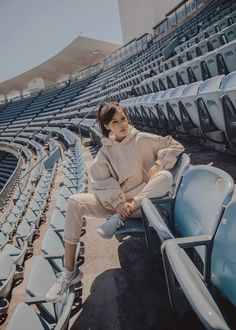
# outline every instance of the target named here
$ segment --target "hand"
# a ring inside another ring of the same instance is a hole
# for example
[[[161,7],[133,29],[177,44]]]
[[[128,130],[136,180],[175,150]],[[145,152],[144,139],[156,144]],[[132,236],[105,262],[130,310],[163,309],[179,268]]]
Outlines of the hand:
[[[140,208],[140,207],[139,203],[135,200],[132,200],[126,204],[128,204],[129,211],[130,209],[131,214],[133,213]]]
[[[129,208],[129,203],[124,202],[122,203],[121,203],[117,206],[116,211],[116,212],[120,218],[125,219],[131,214],[131,212]]]
[[[148,173],[148,177],[150,178],[160,171],[161,170],[161,166],[159,164],[155,163],[149,170]]]

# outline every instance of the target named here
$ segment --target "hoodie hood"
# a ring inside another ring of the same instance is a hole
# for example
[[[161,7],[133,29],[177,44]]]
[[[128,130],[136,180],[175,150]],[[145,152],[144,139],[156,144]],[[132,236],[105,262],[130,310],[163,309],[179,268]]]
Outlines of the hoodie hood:
[[[101,141],[103,145],[118,145],[127,143],[127,142],[139,133],[139,131],[135,128],[133,126],[129,125],[127,136],[120,142],[116,140],[114,134],[113,136],[112,132],[110,133],[108,138],[102,138]]]

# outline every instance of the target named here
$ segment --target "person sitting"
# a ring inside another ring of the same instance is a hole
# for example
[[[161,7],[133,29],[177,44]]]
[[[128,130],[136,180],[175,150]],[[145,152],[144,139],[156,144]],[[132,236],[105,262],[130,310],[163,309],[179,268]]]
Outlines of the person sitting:
[[[98,152],[90,168],[90,180],[93,193],[81,193],[70,196],[65,219],[64,237],[65,245],[64,263],[65,267],[57,280],[48,292],[46,298],[50,301],[56,301],[60,299],[71,285],[81,280],[82,275],[77,266],[75,260],[76,249],[80,239],[83,217],[89,216],[99,218],[107,217],[107,221],[97,228],[97,232],[101,237],[109,239],[128,217],[136,217],[140,215],[141,202],[144,197],[148,198],[165,196],[171,189],[173,177],[171,171],[175,164],[179,155],[184,151],[184,147],[170,136],[163,137],[156,135],[139,131],[130,124],[127,109],[116,102],[105,102],[100,105],[97,115],[97,119],[101,127],[103,136],[102,141],[102,146]]]

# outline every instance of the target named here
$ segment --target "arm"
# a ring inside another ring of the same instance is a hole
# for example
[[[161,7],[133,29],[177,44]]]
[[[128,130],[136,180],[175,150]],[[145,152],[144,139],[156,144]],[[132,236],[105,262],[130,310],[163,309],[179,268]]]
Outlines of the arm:
[[[165,136],[167,137],[158,137],[159,139],[157,146],[158,150],[157,151],[157,159],[155,163],[159,165],[160,165],[161,169],[172,169],[175,165],[178,157],[184,150],[184,146],[175,140],[170,136]]]
[[[101,151],[99,151],[93,163],[90,168],[90,176],[92,188],[95,194],[103,205],[105,207],[116,209],[119,204],[125,202],[125,196],[121,189],[120,185],[118,181],[115,177],[115,174],[112,173],[113,171],[109,162]]]

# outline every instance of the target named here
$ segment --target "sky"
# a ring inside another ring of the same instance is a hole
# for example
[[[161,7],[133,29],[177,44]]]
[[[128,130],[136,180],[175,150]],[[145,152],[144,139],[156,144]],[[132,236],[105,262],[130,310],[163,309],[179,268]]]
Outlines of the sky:
[[[122,38],[118,5],[117,0],[13,0],[0,0],[0,44],[1,46],[0,59],[1,68],[0,73],[0,82],[11,78],[17,75],[33,68],[56,54],[80,35],[114,43],[122,45]]]

